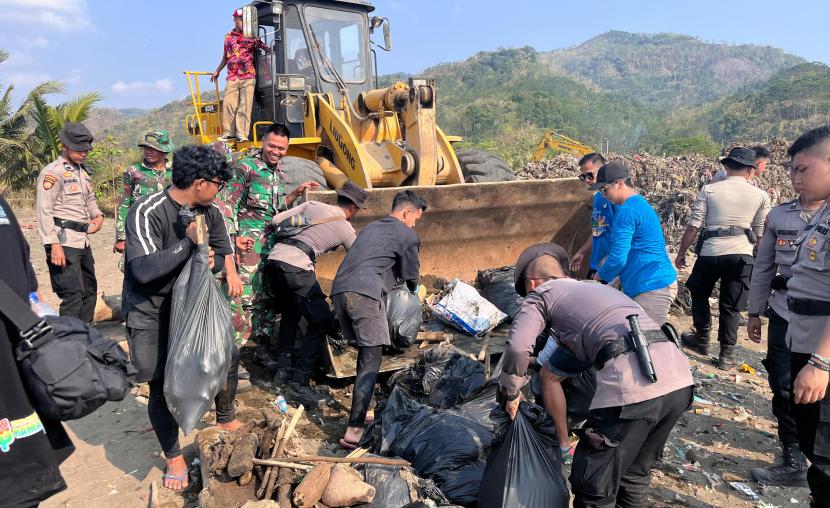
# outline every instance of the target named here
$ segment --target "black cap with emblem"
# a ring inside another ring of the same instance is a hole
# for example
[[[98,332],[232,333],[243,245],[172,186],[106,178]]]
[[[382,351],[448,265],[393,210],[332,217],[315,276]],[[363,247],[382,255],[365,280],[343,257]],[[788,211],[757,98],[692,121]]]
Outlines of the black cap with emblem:
[[[527,247],[520,255],[516,263],[514,279],[514,286],[517,293],[521,296],[526,296],[527,292],[524,284],[525,273],[529,265],[536,259],[542,256],[546,255],[554,257],[565,272],[567,273],[569,269],[569,260],[567,252],[557,244],[549,243],[539,243]]]
[[[67,122],[60,132],[59,136],[61,143],[71,150],[78,151],[88,151],[92,148],[93,136],[89,129],[81,123],[75,122]]]

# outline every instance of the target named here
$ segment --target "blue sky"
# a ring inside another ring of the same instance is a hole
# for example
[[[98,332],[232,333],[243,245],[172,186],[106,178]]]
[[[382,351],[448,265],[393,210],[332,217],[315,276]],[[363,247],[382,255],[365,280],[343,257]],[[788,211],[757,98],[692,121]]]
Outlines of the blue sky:
[[[433,64],[464,59],[479,51],[528,45],[540,50],[564,49],[611,29],[648,33],[667,32],[689,34],[707,41],[771,45],[814,61],[830,63],[830,46],[827,42],[827,21],[830,17],[830,2],[823,0],[785,2],[768,0],[622,1],[600,0],[571,1],[491,0],[375,0],[376,14],[390,18],[394,48],[391,54],[379,52],[380,72],[418,72]],[[12,53],[10,60],[0,65],[0,82],[15,82],[18,99],[35,84],[51,78],[63,81],[69,95],[95,90],[104,94],[102,105],[114,107],[156,107],[188,94],[183,70],[214,70],[221,56],[222,37],[232,26],[231,13],[241,0],[139,0],[0,0],[0,47]]]

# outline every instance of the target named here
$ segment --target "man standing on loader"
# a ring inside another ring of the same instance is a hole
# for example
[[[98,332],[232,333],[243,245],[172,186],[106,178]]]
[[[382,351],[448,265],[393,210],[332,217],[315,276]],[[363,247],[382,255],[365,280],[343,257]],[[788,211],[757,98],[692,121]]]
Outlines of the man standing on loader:
[[[243,285],[241,300],[244,312],[242,329],[248,328],[258,347],[255,359],[271,370],[276,369],[276,363],[272,357],[271,336],[276,309],[261,273],[265,260],[274,243],[266,234],[266,227],[276,214],[287,209],[305,190],[320,187],[316,182],[305,182],[286,195],[284,174],[280,168],[280,162],[287,152],[290,136],[288,129],[283,124],[271,124],[262,138],[262,148],[249,157],[241,159],[236,167],[236,173],[229,183],[226,197],[237,235],[236,246],[241,250],[239,258],[239,272]],[[247,340],[241,329],[236,328],[237,343],[242,344]]]
[[[124,172],[122,178],[123,187],[120,194],[116,217],[116,236],[113,251],[118,252],[123,252],[126,240],[125,231],[125,223],[130,207],[141,198],[150,194],[161,191],[171,182],[171,162],[168,158],[175,148],[174,144],[170,141],[168,132],[164,130],[154,130],[146,133],[143,139],[137,145],[143,149],[144,160],[128,167]]]
[[[227,65],[228,69],[225,95],[223,100],[222,123],[223,131],[219,141],[227,141],[234,138],[242,142],[249,141],[250,118],[254,92],[256,71],[254,63],[254,51],[258,49],[271,50],[258,38],[250,38],[243,35],[243,26],[242,9],[236,9],[233,14],[234,24],[234,29],[225,36],[223,46],[223,56],[216,70],[211,76],[211,81],[216,81],[223,68]]]

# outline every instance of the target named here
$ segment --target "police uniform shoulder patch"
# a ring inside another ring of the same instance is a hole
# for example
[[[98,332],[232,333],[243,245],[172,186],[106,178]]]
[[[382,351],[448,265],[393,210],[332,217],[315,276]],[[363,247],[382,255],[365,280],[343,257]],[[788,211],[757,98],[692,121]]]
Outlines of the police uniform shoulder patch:
[[[57,180],[54,176],[50,175],[46,175],[43,179],[42,186],[44,190],[50,190],[55,184]]]

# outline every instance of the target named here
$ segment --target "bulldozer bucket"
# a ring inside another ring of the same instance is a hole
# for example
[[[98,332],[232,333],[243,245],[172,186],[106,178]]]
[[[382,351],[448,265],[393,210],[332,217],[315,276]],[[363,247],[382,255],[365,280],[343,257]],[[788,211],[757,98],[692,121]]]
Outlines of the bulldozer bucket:
[[[428,286],[437,278],[449,280],[456,278],[467,281],[475,279],[477,271],[514,264],[523,249],[534,243],[553,241],[573,254],[590,235],[591,194],[577,178],[464,184],[404,188],[416,192],[428,202],[428,208],[415,227],[421,241],[420,257],[422,281]],[[367,206],[352,222],[358,232],[366,224],[388,215],[394,195],[403,188],[377,188],[369,190]],[[319,257],[316,269],[321,286],[327,292],[344,254],[341,250]],[[335,192],[309,192],[309,199],[332,203],[336,200]]]

